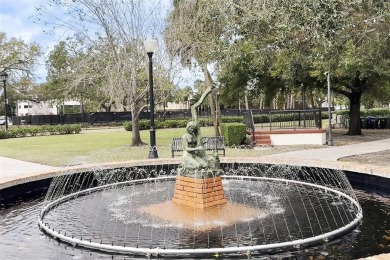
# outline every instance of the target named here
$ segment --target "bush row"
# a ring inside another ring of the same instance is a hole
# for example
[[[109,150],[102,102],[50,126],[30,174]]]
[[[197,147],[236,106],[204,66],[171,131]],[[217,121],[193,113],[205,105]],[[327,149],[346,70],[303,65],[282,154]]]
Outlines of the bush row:
[[[155,120],[155,128],[157,129],[168,128],[182,128],[186,127],[186,124],[191,120],[185,119],[179,119],[175,120],[167,120],[163,121]],[[226,117],[222,118],[223,123],[229,123],[236,122],[240,123],[244,120],[243,119],[242,117]],[[201,118],[197,120],[199,120],[199,124],[201,127],[208,126],[213,126],[211,118]],[[150,120],[146,120],[144,119],[139,121],[139,126],[140,130],[145,130],[150,129]],[[132,131],[132,123],[131,121],[127,121],[123,123],[124,128],[128,131]]]
[[[372,109],[369,109],[361,110],[361,116],[362,118],[371,117],[383,117],[388,119],[389,121],[390,117],[390,109],[381,109],[376,108]],[[349,123],[350,116],[349,115],[350,110],[341,110],[336,112],[337,115],[341,115],[341,123],[345,125],[347,127]],[[364,120],[361,122],[363,123],[362,128],[366,128],[366,126],[364,124]],[[386,127],[389,128],[389,126]]]
[[[390,117],[390,109],[385,109],[387,108],[382,109],[378,109],[376,108],[374,109],[369,109],[361,110],[361,116],[364,117],[372,116],[381,117]],[[339,115],[345,116],[349,117],[349,110],[340,110],[336,112],[338,116]]]
[[[223,136],[224,136],[225,145],[230,146],[236,145],[240,145],[243,139],[245,138],[246,134],[246,125],[242,123],[223,123],[221,127],[221,131]]]
[[[155,120],[155,129],[170,128],[176,128],[185,127],[189,119],[177,119],[175,120],[167,120],[163,121]],[[272,115],[272,122],[283,122],[297,120],[297,115],[287,114],[288,115],[279,114]],[[254,124],[267,123],[270,121],[270,117],[267,113],[263,115],[253,115]],[[243,116],[230,116],[228,117],[223,117],[222,120],[223,123],[243,123]],[[146,119],[139,121],[139,126],[140,130],[146,130],[150,128],[150,120]],[[212,122],[211,118],[199,118],[199,123],[201,127],[206,126],[212,126]],[[132,130],[132,121],[127,121],[122,124],[128,132]],[[321,115],[322,118],[327,118],[327,113],[323,112]]]
[[[56,135],[73,134],[77,134],[81,132],[81,125],[77,124],[67,124],[63,125],[46,125],[32,126],[28,126],[9,128],[7,132],[5,129],[0,129],[0,139],[14,138],[31,136],[44,135]]]

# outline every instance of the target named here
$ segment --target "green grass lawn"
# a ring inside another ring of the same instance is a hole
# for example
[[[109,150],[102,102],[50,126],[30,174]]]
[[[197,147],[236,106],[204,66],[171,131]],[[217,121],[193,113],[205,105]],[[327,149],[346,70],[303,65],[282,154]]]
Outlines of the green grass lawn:
[[[130,147],[132,135],[131,132],[125,131],[121,129],[103,129],[101,130],[83,130],[81,134],[64,135],[44,136],[4,139],[0,141],[0,156],[1,156],[54,166],[59,166],[67,164],[92,163],[116,161],[123,161],[135,159],[143,159],[147,158],[149,149],[148,145],[141,147]],[[178,128],[176,129],[160,129],[156,130],[156,141],[159,148],[158,153],[160,158],[169,157],[171,156],[169,144],[170,146],[172,138],[182,136],[185,132],[185,128]],[[204,127],[202,130],[202,136],[213,136],[213,127]],[[149,130],[141,131],[141,138],[143,142],[149,143]]]
[[[143,142],[148,143],[144,146],[138,147],[130,147],[132,135],[132,133],[121,128],[116,129],[95,129],[83,130],[81,134],[44,136],[4,139],[0,140],[0,156],[53,166],[77,165],[90,163],[94,164],[96,163],[115,162],[132,160],[147,159],[149,152],[149,130],[141,131],[141,138]],[[269,148],[255,149],[226,148],[226,156],[231,157],[257,157],[276,153],[307,149],[319,148],[323,146],[280,146]],[[182,136],[185,132],[185,128],[176,128],[174,129],[160,129],[156,130],[156,141],[158,148],[158,154],[159,158],[171,158],[171,150],[170,146],[173,138]],[[202,136],[214,136],[214,129],[211,127],[202,127]]]

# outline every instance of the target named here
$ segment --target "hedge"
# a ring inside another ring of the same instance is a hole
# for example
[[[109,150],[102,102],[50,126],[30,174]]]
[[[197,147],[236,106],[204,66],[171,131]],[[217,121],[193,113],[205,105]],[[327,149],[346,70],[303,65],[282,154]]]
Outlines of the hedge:
[[[52,125],[30,126],[26,126],[20,127],[10,128],[6,131],[5,129],[0,129],[0,139],[15,138],[42,135],[56,135],[73,134],[77,134],[81,132],[81,125],[77,124],[68,124],[64,125]]]
[[[364,118],[367,117],[384,117],[390,119],[390,109],[385,109],[387,108],[381,109],[375,108],[373,109],[369,109],[361,110],[360,112],[360,116]],[[347,126],[350,118],[349,113],[351,112],[348,110],[338,110],[340,111],[336,111],[337,116],[338,115],[341,115],[341,123]],[[365,128],[364,126],[361,127]],[[389,128],[389,126],[386,127]]]
[[[155,120],[155,129],[170,128],[184,128],[190,120],[188,119],[179,119],[173,120],[168,120],[163,121]],[[222,120],[223,123],[232,123],[234,122],[238,123],[242,123],[243,119],[242,117],[235,116],[233,117],[223,117]],[[211,119],[212,118],[199,118],[198,120],[201,127],[210,126],[214,125]],[[139,121],[139,126],[140,130],[146,130],[150,129],[150,120],[146,119],[144,119]],[[130,121],[124,121],[123,125],[126,131],[131,131],[132,129],[132,122]]]
[[[225,145],[230,146],[236,145],[240,145],[243,139],[245,139],[246,135],[246,125],[242,123],[223,123],[221,127],[221,131],[223,136],[224,136]]]

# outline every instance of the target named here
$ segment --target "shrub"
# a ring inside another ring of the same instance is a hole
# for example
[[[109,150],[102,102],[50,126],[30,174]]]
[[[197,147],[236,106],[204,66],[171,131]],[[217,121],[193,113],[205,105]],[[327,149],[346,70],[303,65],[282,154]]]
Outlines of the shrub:
[[[0,131],[0,139],[22,137],[51,134],[49,135],[62,134],[76,134],[80,133],[82,129],[80,124],[68,124],[66,125],[52,125],[30,126],[26,126],[14,128],[12,128],[7,131],[6,131],[2,129]]]
[[[222,122],[225,123],[242,123],[243,121],[243,117],[241,116],[231,116],[227,117],[222,117]]]
[[[226,124],[222,124],[221,130],[225,140],[225,144],[228,146],[236,145],[240,145],[242,141],[246,136],[246,128],[245,124],[241,123],[224,123]]]
[[[253,120],[255,124],[264,123],[270,122],[269,121],[269,115],[263,114],[261,115],[253,115]]]
[[[8,138],[8,135],[6,130],[4,129],[0,129],[0,139],[4,139]]]
[[[150,120],[142,119],[144,120],[140,120],[139,123],[139,129],[141,130],[145,130],[150,129]]]
[[[31,126],[27,127],[24,127],[30,136],[35,136],[39,133],[41,133],[41,128],[38,126]]]
[[[79,134],[82,130],[82,126],[79,124],[73,124],[71,125],[72,131],[72,133],[77,134]]]
[[[188,120],[182,119],[178,119],[180,120],[167,120],[159,122],[160,126],[159,128],[175,128],[186,127]]]
[[[130,121],[126,121],[122,123],[124,124],[123,125],[126,131],[132,131],[132,122]]]

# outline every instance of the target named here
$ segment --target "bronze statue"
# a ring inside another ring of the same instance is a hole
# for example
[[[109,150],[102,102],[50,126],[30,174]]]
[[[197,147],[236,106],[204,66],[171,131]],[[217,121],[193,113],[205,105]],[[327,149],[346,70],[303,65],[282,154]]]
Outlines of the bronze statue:
[[[211,157],[207,156],[203,145],[205,141],[202,137],[198,120],[197,108],[199,107],[207,96],[209,94],[216,89],[216,85],[212,85],[212,87],[207,88],[205,92],[202,95],[198,102],[191,106],[191,110],[192,120],[187,123],[186,132],[182,137],[183,155],[181,164],[178,170],[178,175],[197,178],[202,178],[215,177],[219,175],[219,159],[217,153]]]

